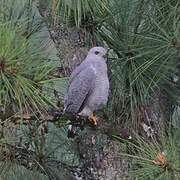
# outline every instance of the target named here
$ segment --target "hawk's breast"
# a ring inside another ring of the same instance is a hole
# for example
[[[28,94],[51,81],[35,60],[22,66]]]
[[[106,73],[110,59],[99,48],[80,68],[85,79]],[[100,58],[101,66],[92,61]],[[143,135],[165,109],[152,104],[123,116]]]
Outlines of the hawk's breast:
[[[107,104],[109,91],[109,81],[107,73],[107,68],[105,62],[104,64],[100,64],[100,66],[96,66],[94,67],[96,70],[96,77],[94,89],[92,89],[92,91],[87,101],[87,105],[89,106],[92,111],[95,111],[101,108]],[[101,67],[102,65],[103,67],[103,68]]]

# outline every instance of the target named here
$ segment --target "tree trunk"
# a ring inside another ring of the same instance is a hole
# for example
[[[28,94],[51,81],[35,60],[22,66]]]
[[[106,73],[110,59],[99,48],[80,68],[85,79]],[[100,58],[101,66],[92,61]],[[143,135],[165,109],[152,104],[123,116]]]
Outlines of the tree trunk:
[[[75,138],[79,150],[80,160],[80,164],[77,171],[75,173],[79,179],[88,180],[100,180],[107,179],[105,180],[127,179],[128,163],[124,160],[120,158],[120,153],[125,152],[125,145],[119,145],[119,143],[114,141],[100,131],[92,130],[91,128],[87,128],[82,131],[79,136]],[[57,23],[55,26],[51,26],[50,29],[51,36],[54,41],[59,52],[59,56],[64,69],[70,69],[69,73],[79,64],[80,64],[85,57],[89,48],[94,45],[94,37],[90,38],[86,36],[87,32],[83,29],[72,27],[70,28],[61,23]],[[44,13],[45,9],[41,9],[41,14],[48,14]],[[65,75],[69,75],[66,71]]]

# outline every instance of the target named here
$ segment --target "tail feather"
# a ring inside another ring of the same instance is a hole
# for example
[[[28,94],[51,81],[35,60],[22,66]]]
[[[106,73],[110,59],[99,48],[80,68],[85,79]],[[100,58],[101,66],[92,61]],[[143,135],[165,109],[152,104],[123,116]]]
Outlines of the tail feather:
[[[69,125],[68,128],[68,132],[67,137],[70,138],[74,138],[76,134],[77,127],[73,125]]]

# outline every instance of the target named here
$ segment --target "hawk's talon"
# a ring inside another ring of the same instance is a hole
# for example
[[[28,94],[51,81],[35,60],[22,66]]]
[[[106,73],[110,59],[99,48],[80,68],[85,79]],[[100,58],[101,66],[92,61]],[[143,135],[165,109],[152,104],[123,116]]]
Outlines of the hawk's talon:
[[[88,119],[91,124],[91,125],[96,126],[97,126],[97,119],[95,114],[93,114],[89,117],[88,118]]]

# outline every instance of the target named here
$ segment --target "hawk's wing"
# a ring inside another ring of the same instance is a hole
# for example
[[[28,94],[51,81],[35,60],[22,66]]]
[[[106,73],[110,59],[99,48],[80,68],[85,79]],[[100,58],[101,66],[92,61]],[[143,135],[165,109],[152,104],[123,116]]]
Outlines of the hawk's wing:
[[[96,73],[95,69],[91,66],[87,67],[86,65],[86,68],[80,71],[70,82],[67,93],[65,97],[65,112],[76,114],[78,113],[85,100],[89,95],[90,92],[92,88],[94,88],[95,83]]]

